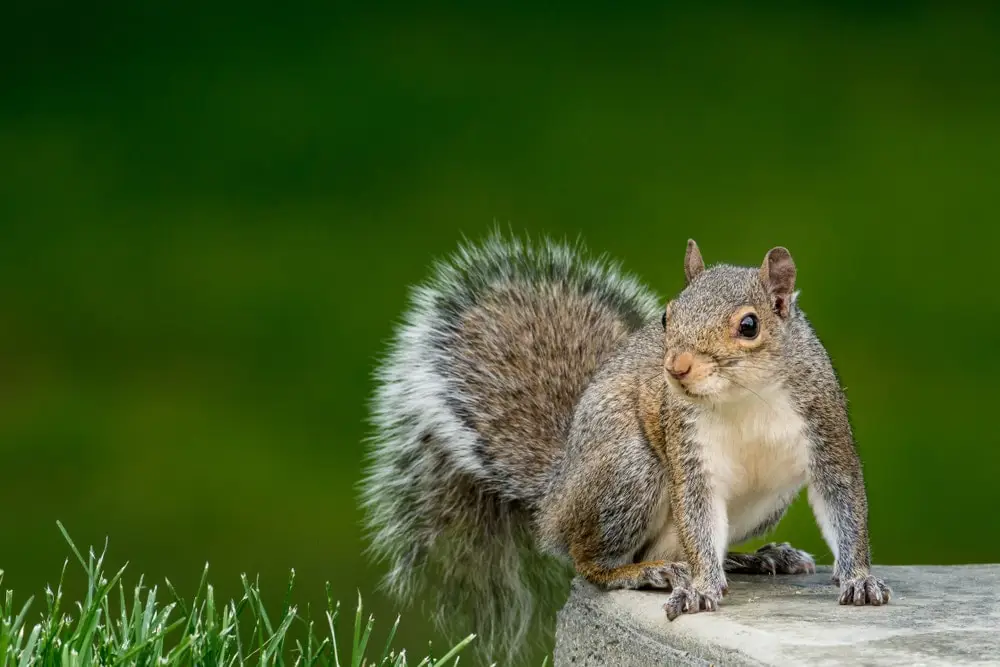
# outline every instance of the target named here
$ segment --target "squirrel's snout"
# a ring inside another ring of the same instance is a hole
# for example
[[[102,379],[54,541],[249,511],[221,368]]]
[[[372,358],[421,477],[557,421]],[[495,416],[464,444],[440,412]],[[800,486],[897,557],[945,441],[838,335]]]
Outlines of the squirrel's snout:
[[[667,365],[668,372],[676,379],[681,379],[689,374],[694,363],[694,356],[689,352],[683,352],[673,358],[671,362]]]

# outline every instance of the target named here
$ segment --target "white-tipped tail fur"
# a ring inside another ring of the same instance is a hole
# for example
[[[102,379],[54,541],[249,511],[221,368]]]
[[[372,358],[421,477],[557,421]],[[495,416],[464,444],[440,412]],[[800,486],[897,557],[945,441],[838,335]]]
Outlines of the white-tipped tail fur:
[[[361,491],[372,554],[389,565],[384,585],[402,600],[422,602],[449,634],[476,632],[478,647],[492,660],[511,660],[533,639],[545,640],[553,626],[551,614],[565,595],[570,569],[536,550],[533,533],[534,507],[542,500],[552,464],[560,457],[575,402],[598,366],[624,335],[659,315],[662,305],[656,295],[603,259],[586,258],[581,248],[547,241],[532,244],[495,234],[480,245],[464,244],[446,261],[436,264],[431,279],[414,290],[407,312],[375,374],[376,385],[371,411],[374,430]]]

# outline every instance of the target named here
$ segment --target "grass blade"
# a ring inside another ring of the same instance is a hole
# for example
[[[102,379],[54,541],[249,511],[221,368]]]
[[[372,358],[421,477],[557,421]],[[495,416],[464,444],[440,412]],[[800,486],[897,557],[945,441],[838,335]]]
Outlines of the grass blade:
[[[339,649],[336,638],[335,627],[336,622],[339,615],[340,603],[338,601],[332,611],[328,610],[326,614],[327,616],[330,632],[330,638],[332,643],[332,647],[335,667],[341,667],[339,656]]]
[[[474,640],[476,636],[475,634],[471,634],[457,644],[439,660],[434,662],[435,667],[443,667],[449,661],[454,658],[457,660],[458,653]]]
[[[358,591],[358,604],[356,610],[352,649],[352,667],[359,667],[361,662],[361,657],[359,651],[361,629],[362,607],[362,601],[360,591]]]
[[[23,622],[34,599],[33,595],[27,601],[20,612],[18,616],[14,621],[12,628],[13,633],[19,631],[23,626]]]
[[[56,522],[59,529],[68,543],[71,549],[84,569],[89,572],[87,565],[78,549],[61,522],[57,520]]]
[[[390,652],[392,643],[394,639],[402,616],[398,615],[391,629],[387,639],[385,645],[382,655],[379,661],[376,665],[380,667],[384,664]]]
[[[21,657],[19,663],[19,667],[28,667],[34,663],[34,657],[35,647],[42,629],[41,624],[36,624],[33,629],[26,645],[21,654]]]

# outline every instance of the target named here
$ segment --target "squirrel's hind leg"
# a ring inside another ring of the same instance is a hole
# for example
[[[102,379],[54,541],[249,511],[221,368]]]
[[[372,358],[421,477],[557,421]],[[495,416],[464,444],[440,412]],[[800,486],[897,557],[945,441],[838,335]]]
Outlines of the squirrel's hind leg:
[[[770,543],[751,553],[728,552],[724,562],[724,569],[726,573],[739,574],[791,574],[812,573],[816,571],[815,563],[811,555],[804,551],[796,549],[787,543]]]

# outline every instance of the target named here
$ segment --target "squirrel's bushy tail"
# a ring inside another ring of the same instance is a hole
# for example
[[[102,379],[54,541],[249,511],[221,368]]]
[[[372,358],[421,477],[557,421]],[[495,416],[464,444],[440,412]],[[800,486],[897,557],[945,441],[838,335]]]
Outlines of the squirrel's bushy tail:
[[[421,600],[446,631],[478,634],[476,645],[491,659],[512,659],[524,647],[530,631],[552,629],[550,614],[566,593],[570,570],[537,551],[532,531],[534,511],[543,498],[553,468],[561,458],[575,403],[597,368],[623,336],[658,315],[663,306],[655,295],[607,261],[585,257],[581,248],[545,241],[533,244],[495,234],[480,245],[465,244],[448,260],[438,263],[430,280],[415,290],[406,315],[375,375],[376,389],[372,405],[373,434],[361,493],[373,555],[389,564],[385,585],[402,600]]]

